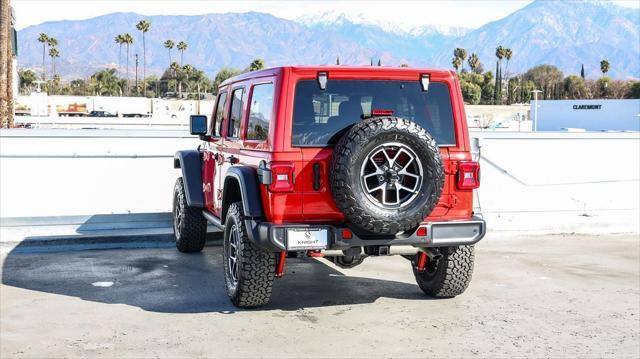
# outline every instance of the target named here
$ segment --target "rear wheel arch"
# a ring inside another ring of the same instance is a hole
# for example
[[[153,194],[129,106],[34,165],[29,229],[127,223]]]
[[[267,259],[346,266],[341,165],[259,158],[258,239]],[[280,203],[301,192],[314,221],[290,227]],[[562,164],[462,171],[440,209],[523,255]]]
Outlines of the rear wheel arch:
[[[264,218],[262,205],[262,201],[257,178],[257,173],[254,168],[246,166],[232,166],[227,172],[224,179],[223,184],[222,206],[221,217],[222,222],[224,223],[229,208],[233,203],[238,201],[242,202],[243,213],[245,217],[252,218]]]
[[[197,150],[185,150],[176,152],[173,164],[176,169],[181,169],[182,177],[184,181],[185,195],[187,203],[190,207],[200,208],[204,208],[204,198],[202,190],[202,163],[199,151]]]

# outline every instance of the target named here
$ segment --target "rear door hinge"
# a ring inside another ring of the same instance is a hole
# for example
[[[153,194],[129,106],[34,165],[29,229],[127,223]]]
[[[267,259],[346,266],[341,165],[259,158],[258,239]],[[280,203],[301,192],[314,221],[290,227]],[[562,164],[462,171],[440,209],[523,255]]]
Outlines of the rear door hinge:
[[[442,199],[441,204],[443,207],[451,209],[452,208],[456,205],[458,200],[456,195],[448,194],[450,195],[444,195],[440,198]]]
[[[456,174],[458,169],[458,163],[455,161],[446,161],[444,167],[445,174],[452,175],[452,174]]]

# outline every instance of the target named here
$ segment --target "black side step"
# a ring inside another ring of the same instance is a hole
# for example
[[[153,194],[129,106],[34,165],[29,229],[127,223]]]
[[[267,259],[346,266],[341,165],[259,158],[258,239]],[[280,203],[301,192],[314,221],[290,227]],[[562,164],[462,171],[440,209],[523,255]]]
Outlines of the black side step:
[[[221,222],[219,218],[216,217],[207,211],[203,209],[202,213],[205,218],[208,222],[222,230],[224,229],[224,227]]]

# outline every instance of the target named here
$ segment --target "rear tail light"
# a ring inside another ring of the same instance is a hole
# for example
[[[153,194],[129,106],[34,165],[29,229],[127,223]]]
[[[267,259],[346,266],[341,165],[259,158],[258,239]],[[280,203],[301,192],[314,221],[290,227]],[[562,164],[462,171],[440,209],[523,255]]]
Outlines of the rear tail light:
[[[350,239],[354,236],[353,235],[351,231],[347,229],[343,229],[341,235],[343,239]]]
[[[475,189],[479,187],[480,183],[480,167],[478,162],[470,161],[463,161],[458,163],[457,184],[457,188],[463,190]]]
[[[418,236],[423,237],[427,235],[427,228],[425,227],[419,227],[416,232],[416,236]]]
[[[290,192],[294,190],[293,174],[294,170],[294,165],[289,162],[271,162],[269,166],[272,174],[271,183],[269,186],[269,190],[272,192]]]

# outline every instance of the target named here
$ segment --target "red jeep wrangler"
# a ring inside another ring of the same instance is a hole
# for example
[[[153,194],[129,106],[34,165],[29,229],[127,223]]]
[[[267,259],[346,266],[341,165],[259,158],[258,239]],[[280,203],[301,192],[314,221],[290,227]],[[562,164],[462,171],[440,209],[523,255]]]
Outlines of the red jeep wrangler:
[[[417,283],[426,294],[437,297],[452,297],[464,292],[472,276],[475,243],[485,235],[485,222],[472,212],[473,189],[479,187],[479,164],[472,160],[461,90],[454,72],[430,69],[337,66],[333,67],[280,67],[242,74],[221,83],[211,122],[204,116],[190,116],[190,132],[201,137],[202,143],[197,150],[177,151],[173,164],[183,172],[175,184],[173,209],[176,244],[180,252],[198,252],[204,247],[208,221],[224,231],[224,267],[227,292],[234,306],[253,307],[266,304],[270,298],[274,278],[283,276],[286,256],[326,257],[339,266],[348,268],[359,264],[368,256],[401,255],[410,260]]]

